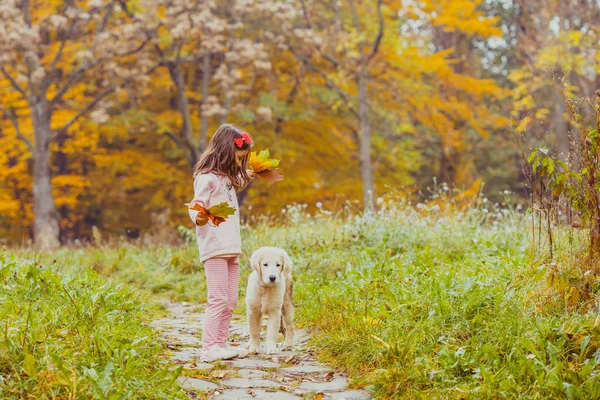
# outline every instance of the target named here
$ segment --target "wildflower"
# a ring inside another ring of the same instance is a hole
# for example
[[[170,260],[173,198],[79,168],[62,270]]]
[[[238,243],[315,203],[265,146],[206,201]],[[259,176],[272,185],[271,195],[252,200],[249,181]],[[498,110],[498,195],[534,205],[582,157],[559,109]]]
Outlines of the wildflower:
[[[322,209],[322,203],[321,202],[317,202],[316,205],[316,207],[320,209],[321,207]]]
[[[383,203],[384,199],[380,197],[378,198],[377,198],[376,202],[378,203],[376,204],[380,204]]]
[[[488,199],[486,198],[484,198],[483,201],[484,204],[488,202]]]
[[[522,209],[522,205],[520,204],[519,203],[516,207],[516,210],[519,211]]]
[[[418,203],[416,206],[417,209],[421,210],[424,206],[422,203]]]
[[[483,208],[485,209],[482,209],[482,211],[485,215],[486,214],[489,212],[487,208]]]

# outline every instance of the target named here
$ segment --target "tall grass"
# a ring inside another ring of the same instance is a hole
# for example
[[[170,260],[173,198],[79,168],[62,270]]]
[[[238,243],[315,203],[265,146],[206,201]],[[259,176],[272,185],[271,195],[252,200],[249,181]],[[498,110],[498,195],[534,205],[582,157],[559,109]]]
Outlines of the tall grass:
[[[252,246],[271,244],[289,248],[295,256],[299,318],[315,330],[314,341],[322,358],[351,373],[359,385],[373,385],[378,398],[600,398],[599,318],[596,312],[547,302],[548,308],[540,308],[537,296],[548,291],[546,265],[536,262],[530,253],[527,216],[483,201],[474,207],[461,211],[419,205],[416,209],[394,201],[382,204],[380,212],[357,215],[352,213],[332,215],[323,209],[316,215],[307,214],[302,206],[285,209],[288,222],[284,226],[260,224],[249,233],[246,241]]]
[[[289,206],[276,218],[256,218],[243,228],[244,255],[242,259],[241,296],[244,296],[246,278],[249,273],[248,256],[255,248],[266,245],[283,247],[289,251],[295,263],[297,322],[314,330],[313,342],[321,358],[348,372],[358,386],[373,386],[377,398],[549,398],[600,399],[600,338],[600,319],[594,307],[583,306],[576,300],[566,301],[549,282],[557,268],[567,272],[569,265],[559,266],[531,254],[528,215],[481,199],[471,207],[457,210],[444,204],[413,207],[406,203],[394,199],[379,201],[378,212],[360,213],[348,206],[334,213],[320,208],[308,214],[306,206]],[[88,249],[72,249],[52,255],[76,265],[90,266],[110,280],[128,283],[156,298],[167,297],[177,300],[204,301],[206,294],[203,270],[198,267],[195,245],[180,247],[156,246],[152,248],[135,247]],[[572,239],[557,234],[557,248],[568,249]],[[237,312],[244,311],[241,303]]]
[[[77,398],[118,399],[142,398],[161,399],[184,398],[182,390],[174,382],[177,375],[162,358],[163,348],[156,340],[157,332],[142,323],[148,312],[140,293],[128,287],[107,282],[91,269],[61,267],[59,261],[47,266],[0,251],[0,319],[1,323],[0,346],[0,398],[34,399],[51,398],[73,399]]]

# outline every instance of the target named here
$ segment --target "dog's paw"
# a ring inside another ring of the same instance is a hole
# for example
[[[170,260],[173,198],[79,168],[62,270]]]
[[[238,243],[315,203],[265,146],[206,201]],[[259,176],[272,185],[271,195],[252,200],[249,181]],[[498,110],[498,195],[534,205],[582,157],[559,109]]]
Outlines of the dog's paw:
[[[259,347],[258,345],[248,344],[246,347],[249,352],[254,354],[259,352]]]
[[[266,347],[266,354],[275,354],[279,352],[277,346],[278,345],[272,344],[267,344]]]
[[[293,350],[294,347],[293,343],[284,343],[283,345],[282,343],[281,349],[282,351],[287,350]]]

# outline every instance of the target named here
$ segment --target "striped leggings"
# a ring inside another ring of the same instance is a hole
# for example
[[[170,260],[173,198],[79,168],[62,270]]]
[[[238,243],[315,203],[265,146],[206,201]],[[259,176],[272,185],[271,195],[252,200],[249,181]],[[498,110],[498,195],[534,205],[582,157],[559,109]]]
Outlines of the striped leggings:
[[[237,257],[223,258],[216,257],[205,261],[204,266],[208,288],[208,304],[205,311],[202,336],[203,349],[208,349],[214,345],[225,346],[233,312],[237,306],[238,296],[239,272],[239,265]]]

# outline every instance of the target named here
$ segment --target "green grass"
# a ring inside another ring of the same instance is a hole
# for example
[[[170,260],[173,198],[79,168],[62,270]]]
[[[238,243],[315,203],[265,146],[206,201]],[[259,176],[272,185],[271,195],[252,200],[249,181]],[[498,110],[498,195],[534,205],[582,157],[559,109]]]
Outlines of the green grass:
[[[323,210],[311,216],[303,206],[288,207],[279,219],[259,218],[243,229],[244,255],[241,259],[242,271],[239,312],[244,312],[243,301],[246,279],[250,271],[247,261],[252,250],[260,246],[278,246],[289,250],[295,263],[297,324],[313,329],[313,341],[320,358],[349,373],[356,386],[373,386],[377,398],[495,398],[541,398],[600,399],[600,319],[589,298],[584,302],[565,301],[569,287],[548,285],[549,273],[557,266],[530,258],[529,222],[523,214],[484,203],[464,211],[444,211],[435,206],[413,208],[402,202],[381,202],[377,213],[359,214],[348,205],[334,214]],[[156,246],[152,248],[137,247],[64,249],[56,253],[38,255],[48,265],[56,258],[61,264],[98,272],[108,287],[122,282],[155,300],[166,297],[178,301],[202,302],[206,296],[204,277],[194,244],[180,247]],[[571,241],[556,236],[560,256],[573,255]],[[597,284],[587,278],[593,288],[587,291],[597,298]],[[565,282],[574,276],[565,262]]]
[[[145,299],[138,292],[129,287],[108,282],[90,268],[62,269],[56,265],[47,266],[0,251],[0,319],[1,323],[0,346],[0,398],[31,399],[54,398],[70,398],[123,399],[138,398],[159,399],[184,398],[183,393],[174,381],[178,374],[162,358],[163,348],[156,340],[157,333],[142,322],[151,310],[142,305]]]

